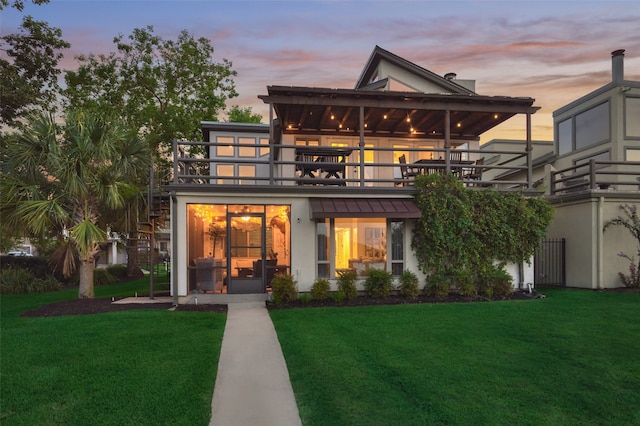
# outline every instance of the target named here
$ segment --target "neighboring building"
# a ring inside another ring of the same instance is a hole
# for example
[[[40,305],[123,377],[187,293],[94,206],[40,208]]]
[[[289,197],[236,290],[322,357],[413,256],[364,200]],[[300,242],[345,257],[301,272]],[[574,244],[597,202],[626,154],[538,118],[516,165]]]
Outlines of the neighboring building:
[[[612,82],[570,103],[554,112],[554,143],[552,151],[548,145],[532,155],[532,174],[535,186],[546,192],[555,209],[555,216],[546,236],[552,238],[563,238],[565,242],[565,257],[566,285],[593,289],[621,287],[618,272],[628,274],[629,262],[617,254],[624,252],[632,256],[637,254],[637,243],[625,229],[612,227],[603,233],[604,223],[622,214],[620,206],[624,204],[636,204],[640,208],[640,81],[624,80],[624,50],[617,50],[612,53]],[[487,172],[500,180],[521,176],[524,170],[502,173],[494,169]],[[493,150],[490,143],[482,146],[483,157],[491,159]],[[505,162],[504,155],[493,163]],[[523,159],[519,159],[519,166],[526,164]]]
[[[275,272],[291,272],[300,291],[309,291],[317,277],[334,281],[343,270],[355,270],[361,275],[371,268],[383,268],[398,276],[406,269],[419,273],[417,261],[410,247],[414,222],[421,214],[414,201],[415,190],[411,181],[416,172],[455,172],[462,180],[480,156],[480,135],[516,115],[524,115],[528,126],[522,132],[528,143],[517,148],[531,164],[530,116],[538,110],[532,98],[476,95],[473,81],[456,79],[451,73],[442,77],[376,46],[353,90],[309,87],[267,86],[268,94],[258,97],[270,106],[269,125],[203,122],[204,142],[175,142],[174,181],[165,188],[171,193],[172,243],[172,293],[179,303],[189,303],[193,297],[214,300],[215,292],[238,293],[265,293]],[[532,189],[531,169],[515,184],[524,189]],[[524,275],[515,279],[516,283],[532,282]]]

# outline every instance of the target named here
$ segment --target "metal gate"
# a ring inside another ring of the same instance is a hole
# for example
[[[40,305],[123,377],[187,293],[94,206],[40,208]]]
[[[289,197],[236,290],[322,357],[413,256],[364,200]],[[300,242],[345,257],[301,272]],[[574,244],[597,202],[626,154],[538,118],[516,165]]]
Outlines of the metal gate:
[[[565,253],[565,238],[551,238],[542,240],[539,250],[534,257],[534,276],[535,285],[545,285],[566,286]]]

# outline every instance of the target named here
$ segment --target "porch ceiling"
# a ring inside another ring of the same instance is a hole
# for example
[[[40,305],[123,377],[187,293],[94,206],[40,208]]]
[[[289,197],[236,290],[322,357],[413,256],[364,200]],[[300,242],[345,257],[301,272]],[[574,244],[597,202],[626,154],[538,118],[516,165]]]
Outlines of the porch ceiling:
[[[272,105],[285,134],[314,134],[356,136],[360,134],[360,107],[363,107],[364,136],[441,139],[445,138],[446,111],[450,112],[450,139],[474,140],[487,131],[517,114],[535,113],[540,107],[533,106],[534,98],[510,97],[495,97],[460,94],[434,94],[346,89],[334,89],[280,86],[268,86],[268,95],[259,96],[264,102]]]

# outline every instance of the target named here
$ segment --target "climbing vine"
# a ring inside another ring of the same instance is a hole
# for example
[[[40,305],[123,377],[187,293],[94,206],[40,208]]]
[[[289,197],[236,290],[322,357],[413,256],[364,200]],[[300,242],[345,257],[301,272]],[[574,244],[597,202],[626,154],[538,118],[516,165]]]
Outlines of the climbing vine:
[[[545,200],[538,197],[527,197],[519,192],[498,192],[492,189],[478,191],[466,188],[453,176],[429,175],[416,178],[417,195],[416,200],[422,214],[416,225],[412,239],[412,247],[417,256],[420,269],[427,275],[455,276],[463,272],[477,275],[495,261],[516,263],[529,260],[539,246],[553,215],[552,206]]]

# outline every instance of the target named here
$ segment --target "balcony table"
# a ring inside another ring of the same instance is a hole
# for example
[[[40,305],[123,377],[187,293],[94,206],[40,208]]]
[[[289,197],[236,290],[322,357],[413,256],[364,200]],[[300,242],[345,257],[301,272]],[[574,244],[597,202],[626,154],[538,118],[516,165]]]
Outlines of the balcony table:
[[[444,174],[446,169],[446,160],[442,159],[421,159],[412,164],[416,167],[420,169],[422,174]],[[468,160],[451,160],[450,162],[452,174],[453,173],[460,178],[465,174],[463,172],[466,166],[470,166],[474,164],[474,161]]]
[[[300,146],[296,148],[295,152],[296,172],[300,171],[298,184],[306,183],[317,184],[311,180],[316,178],[316,173],[325,172],[322,182],[317,182],[327,185],[332,184],[345,185],[345,168],[346,158],[352,153],[352,149],[337,147]],[[304,179],[309,176],[310,179]]]

